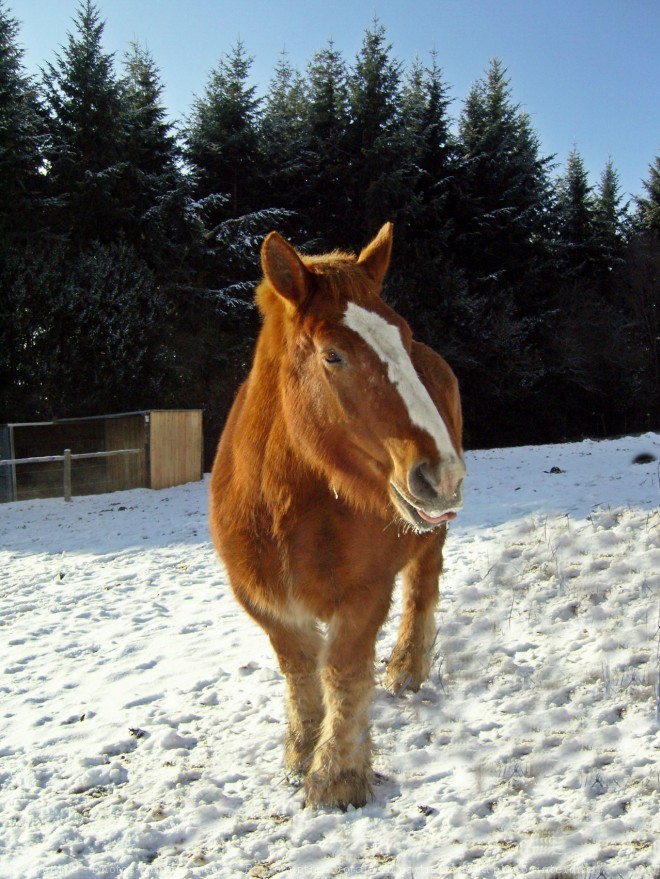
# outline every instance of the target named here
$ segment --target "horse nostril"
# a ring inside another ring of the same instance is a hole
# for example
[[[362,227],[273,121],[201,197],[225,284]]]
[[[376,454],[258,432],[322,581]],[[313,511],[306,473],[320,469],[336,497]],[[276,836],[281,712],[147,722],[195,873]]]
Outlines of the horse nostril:
[[[422,461],[412,466],[408,475],[408,487],[413,496],[422,500],[431,501],[437,497],[437,491],[435,487],[432,471],[428,462]]]
[[[435,471],[427,461],[421,461],[411,467],[408,477],[408,487],[413,496],[421,500],[430,502],[442,498],[446,501],[461,500],[461,488],[465,471],[464,467],[458,467],[451,464],[441,465]]]

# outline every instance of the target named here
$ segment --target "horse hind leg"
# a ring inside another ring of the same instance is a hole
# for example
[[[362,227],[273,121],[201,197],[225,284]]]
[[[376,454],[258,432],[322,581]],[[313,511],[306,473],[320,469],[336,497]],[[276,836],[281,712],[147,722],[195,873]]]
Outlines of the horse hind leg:
[[[436,636],[435,611],[439,596],[439,579],[442,569],[442,551],[446,533],[444,528],[421,555],[413,559],[403,571],[403,611],[396,644],[387,668],[385,685],[395,693],[406,689],[417,691],[430,673]]]

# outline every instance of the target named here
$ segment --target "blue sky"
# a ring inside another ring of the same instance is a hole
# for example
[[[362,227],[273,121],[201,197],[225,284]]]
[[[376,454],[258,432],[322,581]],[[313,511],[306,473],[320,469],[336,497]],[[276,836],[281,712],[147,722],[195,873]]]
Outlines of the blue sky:
[[[151,51],[165,85],[164,101],[172,117],[180,118],[190,110],[194,94],[202,94],[212,67],[241,39],[253,60],[252,75],[261,92],[266,90],[281,51],[286,50],[292,63],[302,71],[314,53],[331,39],[351,64],[375,15],[385,27],[395,57],[407,64],[417,55],[424,62],[435,49],[458,114],[472,82],[481,77],[491,58],[499,57],[508,70],[515,100],[530,114],[545,155],[555,154],[560,170],[572,145],[577,145],[595,184],[609,156],[618,170],[623,193],[641,194],[650,164],[660,152],[660,2],[656,0],[323,0],[97,0],[105,22],[105,48],[121,57],[131,40],[137,40]],[[66,41],[78,0],[4,0],[12,14],[21,24],[20,37],[28,70],[35,73]]]

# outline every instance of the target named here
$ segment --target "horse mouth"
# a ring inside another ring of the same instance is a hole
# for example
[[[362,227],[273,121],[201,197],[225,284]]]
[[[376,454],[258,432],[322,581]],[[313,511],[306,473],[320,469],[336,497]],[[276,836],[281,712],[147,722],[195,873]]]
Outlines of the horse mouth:
[[[423,509],[400,491],[394,483],[390,483],[394,503],[402,517],[418,531],[429,531],[444,525],[457,517],[457,511],[458,507],[454,508],[449,507],[445,510],[429,509]]]

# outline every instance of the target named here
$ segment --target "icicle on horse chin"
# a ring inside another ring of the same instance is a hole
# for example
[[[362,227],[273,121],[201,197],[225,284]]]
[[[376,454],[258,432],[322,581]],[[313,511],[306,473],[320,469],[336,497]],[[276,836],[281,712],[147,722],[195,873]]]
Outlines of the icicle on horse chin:
[[[371,743],[368,718],[374,683],[374,658],[377,633],[387,616],[396,575],[403,572],[403,613],[395,649],[388,664],[386,682],[393,691],[418,688],[429,673],[436,630],[434,617],[447,525],[461,507],[464,466],[461,443],[462,422],[458,383],[448,364],[431,349],[413,339],[409,325],[379,296],[392,249],[392,225],[388,223],[359,255],[336,252],[321,256],[301,255],[275,231],[267,236],[261,250],[263,277],[255,297],[263,320],[249,376],[238,392],[221,437],[211,479],[210,521],[212,534],[238,602],[268,634],[288,688],[287,768],[303,775],[306,804],[341,807],[365,805],[372,793]]]

